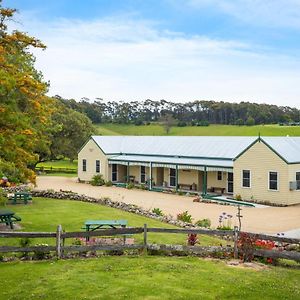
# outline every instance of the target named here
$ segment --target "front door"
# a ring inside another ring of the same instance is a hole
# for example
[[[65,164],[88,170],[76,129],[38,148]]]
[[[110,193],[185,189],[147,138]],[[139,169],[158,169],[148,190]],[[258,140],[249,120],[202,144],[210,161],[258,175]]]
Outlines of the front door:
[[[170,177],[169,175],[170,179],[169,177],[170,183],[170,187],[175,187],[176,185],[176,169],[172,168],[170,168]]]
[[[227,175],[227,192],[229,193],[233,193],[233,174],[232,172],[228,172]]]
[[[112,182],[116,182],[117,180],[117,175],[118,171],[117,164],[112,164]]]

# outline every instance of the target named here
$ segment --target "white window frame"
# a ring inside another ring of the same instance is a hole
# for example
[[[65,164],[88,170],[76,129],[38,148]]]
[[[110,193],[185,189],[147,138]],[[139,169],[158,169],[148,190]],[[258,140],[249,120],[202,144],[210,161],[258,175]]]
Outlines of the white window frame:
[[[241,169],[241,187],[246,189],[250,189],[252,186],[252,176],[251,172],[252,174],[251,170],[247,169],[243,169],[242,171]],[[249,171],[249,187],[245,186],[243,186],[244,177],[243,176],[243,172],[245,171]]]
[[[300,173],[300,169],[299,171],[296,171],[295,174],[296,187],[296,191],[299,191],[300,193],[300,187],[298,190],[297,185],[297,173]]]
[[[279,190],[280,183],[279,176],[279,172],[274,170],[270,170],[269,172],[268,170],[268,190],[272,192],[278,192]],[[270,189],[270,174],[271,172],[276,173],[277,173],[277,187],[276,191],[275,189]]]
[[[217,171],[216,173],[217,181],[223,181],[223,172],[221,171]],[[220,173],[221,175],[221,179],[218,178],[218,174]]]
[[[147,172],[146,171],[146,166],[140,166],[140,183],[146,183],[147,179],[146,176]],[[144,173],[144,182],[142,182],[142,167],[144,167],[145,172]]]
[[[82,159],[82,172],[87,172],[87,159]],[[85,161],[85,165],[84,163]]]
[[[96,160],[95,163],[95,172],[98,173],[96,174],[101,173],[101,161],[100,160]],[[99,171],[97,171],[97,162],[99,162]]]

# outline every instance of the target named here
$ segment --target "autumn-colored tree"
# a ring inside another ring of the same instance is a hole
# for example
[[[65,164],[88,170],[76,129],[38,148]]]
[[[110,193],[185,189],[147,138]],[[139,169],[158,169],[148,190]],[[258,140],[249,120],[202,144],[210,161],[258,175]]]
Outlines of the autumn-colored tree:
[[[37,160],[36,149],[43,149],[48,152],[49,142],[45,133],[49,128],[49,123],[52,111],[52,99],[46,96],[48,85],[44,80],[41,73],[36,70],[34,66],[35,59],[30,50],[31,47],[45,49],[45,45],[37,39],[17,30],[9,31],[7,27],[8,21],[13,18],[16,11],[15,9],[5,8],[2,5],[2,0],[0,0],[0,176],[4,175],[15,181],[35,181],[35,177],[34,173],[28,166]]]

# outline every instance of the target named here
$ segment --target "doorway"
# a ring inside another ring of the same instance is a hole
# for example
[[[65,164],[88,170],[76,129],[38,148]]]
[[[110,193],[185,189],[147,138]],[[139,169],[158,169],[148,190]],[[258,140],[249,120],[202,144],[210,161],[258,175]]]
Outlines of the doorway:
[[[227,175],[227,192],[231,194],[233,194],[233,183],[234,177],[233,179],[233,174],[232,172],[228,172]]]

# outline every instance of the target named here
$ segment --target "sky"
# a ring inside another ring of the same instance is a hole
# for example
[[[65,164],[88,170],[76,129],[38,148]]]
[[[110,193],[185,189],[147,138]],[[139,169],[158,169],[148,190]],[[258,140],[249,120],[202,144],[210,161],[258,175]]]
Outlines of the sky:
[[[128,101],[149,99],[182,102],[197,100],[213,100],[235,102],[245,101],[274,104],[284,106],[300,107],[300,0],[84,0],[3,0],[2,6],[17,8],[16,20],[11,26],[41,39],[47,46],[46,51],[34,50],[36,58],[36,66],[50,83],[49,95],[58,95],[79,100],[83,97],[93,99],[100,98],[105,100]]]

